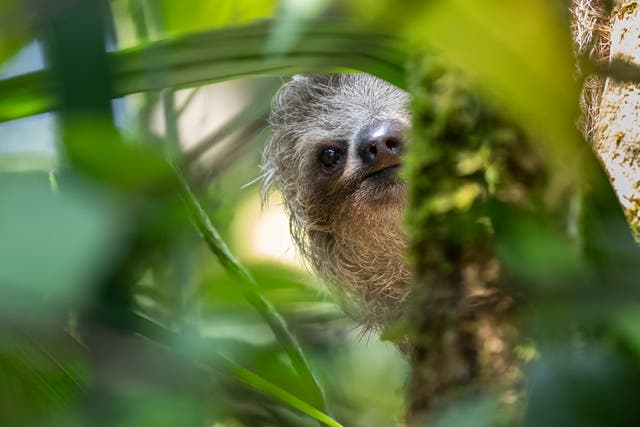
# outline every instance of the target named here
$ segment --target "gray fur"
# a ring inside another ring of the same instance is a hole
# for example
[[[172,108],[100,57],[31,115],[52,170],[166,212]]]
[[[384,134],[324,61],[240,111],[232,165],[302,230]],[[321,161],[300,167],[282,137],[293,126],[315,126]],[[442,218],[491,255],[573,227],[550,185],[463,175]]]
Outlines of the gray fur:
[[[404,184],[377,186],[363,179],[361,169],[353,152],[354,138],[363,127],[375,120],[391,120],[409,128],[408,94],[378,78],[362,73],[307,76],[295,76],[281,88],[273,100],[270,122],[274,133],[265,148],[263,156],[263,201],[274,187],[282,192],[285,208],[289,216],[292,237],[303,256],[320,276],[332,287],[344,309],[368,327],[379,327],[398,317],[400,304],[407,294],[409,274],[402,258],[406,240],[399,223],[406,199]],[[339,177],[327,177],[319,167],[318,148],[337,141],[345,146],[348,154],[344,170]]]

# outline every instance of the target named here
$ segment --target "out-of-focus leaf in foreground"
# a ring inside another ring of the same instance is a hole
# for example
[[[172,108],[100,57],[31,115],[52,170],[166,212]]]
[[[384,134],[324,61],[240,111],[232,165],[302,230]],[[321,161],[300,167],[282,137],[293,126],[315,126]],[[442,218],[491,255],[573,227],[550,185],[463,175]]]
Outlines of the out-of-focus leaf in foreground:
[[[471,2],[460,0],[436,1],[406,1],[403,8],[396,3],[387,3],[386,7],[371,7],[370,2],[362,0],[350,0],[360,15],[374,21],[373,28],[382,22],[403,32],[414,46],[416,51],[436,48],[437,52],[475,78],[481,87],[492,96],[523,125],[526,130],[540,142],[550,158],[565,166],[575,162],[575,151],[580,141],[574,125],[577,115],[578,86],[573,77],[573,60],[567,23],[561,19],[560,6],[554,9],[553,2],[534,0],[496,1],[482,0]]]
[[[127,191],[146,191],[165,192],[169,190],[177,190],[177,182],[173,174],[173,170],[165,160],[159,148],[155,146],[129,143],[106,121],[97,117],[83,116],[69,121],[66,133],[66,154],[79,170],[98,180],[116,188]]]
[[[50,425],[51,421],[70,408],[79,391],[86,387],[88,379],[88,370],[80,346],[67,335],[50,331],[47,335],[41,334],[36,335],[25,330],[19,331],[15,328],[2,327],[0,331],[0,402],[0,412],[3,425]],[[40,420],[41,424],[36,424],[33,420]]]
[[[187,2],[188,6],[183,2],[177,2],[173,0],[158,0],[164,26],[167,33],[183,33],[215,28],[220,28],[233,25],[242,25],[260,19],[270,18],[275,13],[278,2],[274,0],[220,0],[213,2],[209,0],[191,0]]]
[[[550,426],[576,427],[589,426],[627,426],[634,425],[640,415],[640,409],[636,399],[627,397],[635,396],[640,385],[640,374],[624,357],[605,346],[599,346],[577,350],[565,347],[549,353],[533,366],[530,378],[530,396],[524,423],[525,427]]]
[[[169,87],[180,88],[245,76],[339,71],[348,68],[365,70],[400,86],[405,87],[404,65],[406,53],[400,49],[397,39],[388,36],[365,34],[336,23],[310,22],[297,42],[291,48],[265,53],[265,44],[271,32],[273,23],[267,22],[244,27],[215,30],[178,37],[171,37],[157,42],[110,54],[113,70],[114,97],[146,91],[154,91]],[[0,81],[0,122],[48,111],[59,107],[51,96],[53,89],[49,73],[45,71],[23,75]]]
[[[534,214],[496,205],[494,209],[493,223],[495,228],[497,237],[496,246],[497,253],[511,271],[518,277],[520,286],[529,287],[536,293],[551,292],[565,292],[579,284],[584,284],[588,276],[588,267],[580,257],[580,253],[569,237],[564,234],[562,229],[553,228],[550,216],[546,216],[538,212]]]
[[[330,0],[285,0],[281,2],[281,12],[279,15],[277,24],[274,28],[265,47],[267,53],[285,52],[297,42],[304,30],[305,21],[315,18],[329,6],[331,2]]]
[[[78,182],[65,181],[59,193],[53,193],[44,174],[5,174],[0,177],[0,264],[0,310],[4,315],[26,320],[45,321],[47,316],[91,294],[93,287],[117,254],[120,239],[124,230],[120,212],[112,200],[97,189]]]
[[[18,51],[29,39],[28,32],[28,27],[24,9],[24,2],[16,0],[0,0],[0,65],[12,55]]]

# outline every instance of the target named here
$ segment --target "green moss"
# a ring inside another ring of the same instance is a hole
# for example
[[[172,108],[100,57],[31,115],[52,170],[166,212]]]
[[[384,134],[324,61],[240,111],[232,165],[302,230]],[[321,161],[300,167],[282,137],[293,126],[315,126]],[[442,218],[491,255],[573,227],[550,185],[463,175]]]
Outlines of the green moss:
[[[407,156],[406,171],[410,183],[407,222],[413,253],[424,253],[425,244],[433,244],[438,238],[442,244],[448,244],[453,236],[468,242],[487,238],[491,233],[486,221],[472,221],[473,226],[467,227],[465,236],[452,229],[458,226],[457,218],[474,216],[478,219],[485,216],[483,209],[489,199],[499,195],[500,185],[509,181],[508,159],[509,147],[518,143],[518,132],[501,118],[485,103],[467,80],[459,74],[448,70],[431,57],[414,62],[411,71],[411,89],[414,96],[412,105],[414,117],[413,143]]]
[[[512,299],[503,292],[500,262],[494,254],[495,205],[525,205],[542,192],[545,174],[521,132],[486,101],[464,76],[443,66],[438,60],[429,57],[414,61],[410,70],[410,89],[413,95],[413,135],[405,165],[405,172],[409,182],[409,198],[406,222],[409,239],[409,260],[416,275],[409,315],[415,347],[411,393],[413,410],[418,412],[430,406],[433,398],[443,404],[464,389],[488,389],[505,391],[514,385],[514,378],[504,376],[505,366],[516,366],[520,361],[513,350],[517,341],[517,329],[512,327],[505,313],[512,305]],[[499,354],[488,352],[482,342],[489,339],[502,343]]]

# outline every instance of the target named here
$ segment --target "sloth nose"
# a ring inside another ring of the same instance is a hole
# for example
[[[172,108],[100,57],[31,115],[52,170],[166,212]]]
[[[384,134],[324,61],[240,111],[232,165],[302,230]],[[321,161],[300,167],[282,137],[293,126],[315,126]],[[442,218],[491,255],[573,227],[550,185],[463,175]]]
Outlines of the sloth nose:
[[[390,121],[376,122],[363,128],[358,134],[356,138],[356,151],[358,156],[364,164],[369,168],[371,172],[376,172],[391,166],[400,165],[404,149],[404,140],[402,133],[404,126],[396,122]]]

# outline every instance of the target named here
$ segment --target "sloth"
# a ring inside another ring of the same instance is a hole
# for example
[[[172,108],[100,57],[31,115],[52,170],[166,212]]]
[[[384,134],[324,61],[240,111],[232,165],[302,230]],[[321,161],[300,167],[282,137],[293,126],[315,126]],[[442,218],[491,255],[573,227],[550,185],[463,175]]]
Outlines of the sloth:
[[[400,172],[407,143],[407,134],[411,124],[407,93],[385,81],[365,73],[345,74],[295,76],[281,87],[274,98],[269,122],[273,132],[263,151],[263,202],[275,187],[282,193],[284,206],[289,218],[292,238],[308,265],[322,278],[345,312],[368,329],[381,329],[403,316],[403,303],[408,295],[411,275],[404,258],[407,238],[401,226],[406,200],[406,186]]]

